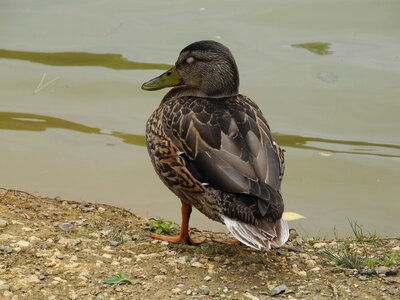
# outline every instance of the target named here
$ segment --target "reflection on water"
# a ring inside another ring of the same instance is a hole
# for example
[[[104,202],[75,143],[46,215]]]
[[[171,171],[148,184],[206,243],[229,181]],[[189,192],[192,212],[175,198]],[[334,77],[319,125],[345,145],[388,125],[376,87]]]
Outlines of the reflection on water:
[[[321,42],[311,42],[309,43],[294,44],[290,46],[297,48],[302,48],[307,50],[315,54],[320,55],[329,55],[333,53],[334,52],[330,50],[331,43]]]
[[[72,122],[58,118],[47,116],[35,114],[26,113],[8,112],[0,112],[0,129],[12,130],[35,131],[44,131],[49,128],[55,128],[66,129],[75,131],[83,133],[88,133],[101,134],[101,130],[98,128],[89,127],[78,123]]]
[[[278,133],[273,133],[274,137],[281,146],[286,147],[298,148],[308,150],[322,151],[334,153],[341,153],[361,155],[368,155],[384,157],[400,157],[400,145],[390,144],[372,143],[360,141],[339,140],[316,137],[310,137]],[[83,133],[97,134],[102,135],[108,135],[120,139],[123,143],[141,146],[145,146],[145,137],[142,135],[137,135],[114,131],[107,133],[98,128],[91,127],[58,118],[35,114],[11,112],[0,112],[0,129],[9,130],[40,131],[44,131],[49,128],[55,128],[71,130]]]
[[[37,52],[17,51],[0,49],[0,59],[12,59],[26,61],[54,66],[93,66],[121,70],[143,70],[148,69],[167,70],[171,65],[165,64],[147,63],[132,61],[125,58],[120,54],[101,54],[85,52]]]

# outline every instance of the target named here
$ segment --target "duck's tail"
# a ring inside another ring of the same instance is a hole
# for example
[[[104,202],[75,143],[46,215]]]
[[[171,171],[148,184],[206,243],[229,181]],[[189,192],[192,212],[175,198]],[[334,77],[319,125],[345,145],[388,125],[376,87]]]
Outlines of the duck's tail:
[[[246,245],[254,249],[259,250],[265,249],[268,250],[272,248],[277,248],[281,246],[288,240],[289,236],[289,229],[288,225],[286,221],[282,219],[272,222],[265,220],[261,220],[255,225],[247,224],[243,222],[231,219],[225,216],[223,216],[224,223],[231,234],[241,242]]]

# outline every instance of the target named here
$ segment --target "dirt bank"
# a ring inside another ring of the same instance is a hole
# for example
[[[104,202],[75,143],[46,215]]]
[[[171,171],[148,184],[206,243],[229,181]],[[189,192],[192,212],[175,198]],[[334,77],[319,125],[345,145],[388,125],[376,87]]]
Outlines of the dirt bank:
[[[122,209],[110,206],[51,199],[3,189],[0,193],[0,299],[213,299],[218,298],[241,299],[270,299],[275,298],[300,299],[400,299],[400,277],[398,273],[400,244],[398,239],[369,239],[359,242],[354,240],[342,241],[326,241],[305,239],[295,235],[284,248],[267,252],[256,252],[242,245],[227,245],[214,242],[213,238],[229,238],[222,233],[193,232],[208,238],[201,246],[172,245],[150,239],[147,227],[148,221]],[[374,271],[353,269],[338,265],[320,254],[326,250],[335,253],[342,253],[345,248],[362,262],[368,257],[373,259],[369,266]],[[124,272],[132,283],[127,285],[108,284],[104,280],[119,272]],[[272,297],[279,291],[280,284],[283,292]]]

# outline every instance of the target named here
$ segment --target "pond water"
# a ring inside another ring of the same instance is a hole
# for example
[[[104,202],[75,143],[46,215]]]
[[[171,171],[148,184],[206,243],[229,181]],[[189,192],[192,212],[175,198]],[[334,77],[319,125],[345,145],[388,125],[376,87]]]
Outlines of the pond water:
[[[350,233],[349,219],[363,224],[366,231],[376,232],[380,235],[399,236],[400,192],[400,37],[400,1],[276,1],[253,1],[251,5],[245,1],[78,1],[22,1],[2,0],[0,15],[0,187],[15,188],[54,197],[111,204],[124,207],[144,217],[161,217],[180,222],[180,202],[163,185],[153,170],[144,145],[145,122],[166,91],[146,92],[139,89],[142,83],[159,74],[174,62],[180,50],[193,41],[204,39],[218,40],[230,47],[237,61],[241,77],[241,92],[255,100],[265,113],[276,139],[286,150],[286,172],[282,188],[287,210],[298,212],[308,218],[290,223],[305,235],[332,236],[335,227],[340,236]],[[196,211],[190,224],[203,229],[223,229]]]

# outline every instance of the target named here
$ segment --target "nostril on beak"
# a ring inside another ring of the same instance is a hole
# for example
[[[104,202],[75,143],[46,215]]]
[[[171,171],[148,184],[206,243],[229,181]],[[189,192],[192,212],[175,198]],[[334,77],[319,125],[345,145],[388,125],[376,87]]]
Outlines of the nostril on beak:
[[[169,71],[166,73],[168,76],[172,74],[172,73],[173,72]]]

